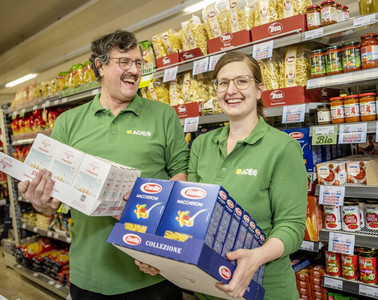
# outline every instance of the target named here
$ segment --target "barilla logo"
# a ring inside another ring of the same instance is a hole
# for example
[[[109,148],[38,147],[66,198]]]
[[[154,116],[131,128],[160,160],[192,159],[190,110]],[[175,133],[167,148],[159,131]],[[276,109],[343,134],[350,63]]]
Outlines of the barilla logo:
[[[227,199],[227,195],[226,194],[224,191],[220,191],[219,194],[222,199],[225,200]]]
[[[292,138],[296,139],[300,139],[304,137],[304,134],[300,132],[293,132],[289,134]]]
[[[225,266],[220,266],[219,269],[219,273],[221,276],[223,278],[227,280],[231,279],[231,271]]]
[[[281,101],[285,96],[284,92],[283,92],[280,90],[275,90],[270,93],[270,99],[273,101]]]
[[[295,61],[295,57],[293,56],[291,56],[287,58],[286,61],[288,63],[293,63]]]
[[[227,32],[225,33],[224,33],[220,36],[220,40],[222,43],[226,43],[231,41],[233,39],[233,35],[231,33]]]
[[[232,210],[234,208],[234,204],[233,201],[229,200],[227,200],[227,204],[229,208],[230,207]]]
[[[142,184],[140,188],[141,191],[150,194],[154,194],[158,193],[162,191],[162,186],[156,183],[144,183],[146,184]]]
[[[276,22],[274,23],[273,23],[269,26],[268,31],[271,34],[276,34],[280,33],[283,29],[283,25],[281,23],[277,22]]]
[[[180,105],[178,108],[178,113],[181,114],[185,114],[187,110],[186,106],[184,105]]]
[[[250,221],[250,219],[248,215],[244,215],[244,218],[243,218],[246,223],[249,223]]]
[[[250,222],[250,226],[253,230],[254,229],[256,228],[256,224],[252,221]]]
[[[206,192],[206,191],[200,188],[193,187],[189,187],[181,190],[181,195],[184,197],[192,199],[201,199],[205,197],[207,193]]]
[[[195,56],[191,53],[187,53],[187,52],[183,54],[183,57],[186,59],[190,59],[194,57]]]
[[[166,65],[164,64],[169,64],[171,62],[169,57],[164,57],[162,61],[163,64]]]
[[[262,235],[261,234],[260,239],[263,243],[265,240],[265,239],[264,235]]]
[[[238,216],[241,216],[242,214],[242,212],[240,208],[238,206],[235,211]]]
[[[127,234],[123,236],[123,241],[127,244],[134,246],[139,245],[141,243],[141,239],[138,235],[134,234]]]
[[[255,231],[258,237],[259,236],[261,235],[261,231],[257,228]]]

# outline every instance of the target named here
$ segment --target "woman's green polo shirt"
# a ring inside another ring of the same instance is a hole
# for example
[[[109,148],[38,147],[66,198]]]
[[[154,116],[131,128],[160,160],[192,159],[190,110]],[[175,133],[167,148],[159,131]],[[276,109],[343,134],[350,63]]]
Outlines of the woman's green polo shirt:
[[[296,251],[301,245],[304,233],[307,199],[307,178],[301,150],[299,143],[285,133],[270,126],[260,117],[258,124],[249,136],[244,141],[238,141],[232,152],[227,155],[226,150],[226,143],[229,129],[229,125],[209,132],[196,138],[192,145],[188,173],[190,181],[218,184],[222,185],[229,193],[257,222],[268,237],[276,237],[284,243],[284,253],[281,258],[267,264],[263,284],[266,290],[266,299],[283,299],[287,300],[298,299],[295,282],[295,278],[288,255]]]

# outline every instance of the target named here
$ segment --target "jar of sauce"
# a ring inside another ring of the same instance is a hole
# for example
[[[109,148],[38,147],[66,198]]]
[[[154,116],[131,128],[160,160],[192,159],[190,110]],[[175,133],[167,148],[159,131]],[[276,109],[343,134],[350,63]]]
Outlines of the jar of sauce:
[[[345,122],[344,107],[344,102],[342,97],[332,97],[334,98],[330,98],[331,104],[330,103],[331,109],[331,117],[332,123],[336,124]]]
[[[327,75],[331,75],[338,74],[343,72],[342,55],[342,50],[340,46],[331,46],[326,48],[326,55],[325,53],[327,64]]]
[[[362,69],[364,69],[378,67],[378,33],[370,33],[362,36],[361,37],[361,51]]]
[[[347,122],[359,122],[360,120],[359,98],[359,96],[357,95],[350,95],[345,97],[344,96],[344,101],[345,121]]]
[[[343,15],[342,13],[343,17],[343,21],[345,21],[349,19],[349,10],[348,6],[344,5],[342,7]]]
[[[331,114],[330,105],[328,104],[322,104],[317,106],[317,120],[319,125],[331,124]]]
[[[313,50],[310,57],[311,65],[311,77],[314,78],[325,76],[326,76],[326,64],[325,53],[323,49],[316,49],[318,50]]]
[[[342,46],[342,54],[343,68],[343,72],[348,72],[355,71],[361,69],[360,45],[358,42],[350,42],[348,43],[344,43]]]
[[[340,3],[335,3],[336,9],[336,18],[337,22],[342,22],[343,18],[343,17],[342,13],[343,15],[342,7]]]
[[[326,0],[321,3],[321,20],[322,26],[326,26],[332,24],[337,23],[336,6],[335,2],[332,0]]]
[[[319,5],[312,5],[307,8],[307,26],[308,30],[313,30],[311,29],[319,28],[321,25],[321,9]]]
[[[359,98],[360,105],[360,109],[361,121],[372,121],[377,119],[376,100],[375,101],[376,93],[364,93],[359,95],[360,99]]]

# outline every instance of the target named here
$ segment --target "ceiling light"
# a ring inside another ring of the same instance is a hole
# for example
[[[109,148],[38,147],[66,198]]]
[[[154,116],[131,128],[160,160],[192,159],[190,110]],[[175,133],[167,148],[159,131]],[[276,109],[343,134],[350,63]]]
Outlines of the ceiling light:
[[[184,12],[188,13],[192,13],[201,10],[207,6],[215,2],[217,0],[205,0],[201,1],[184,9]]]
[[[37,76],[37,73],[32,73],[27,75],[26,75],[15,80],[6,84],[5,86],[8,87],[13,87],[24,82],[34,78]]]

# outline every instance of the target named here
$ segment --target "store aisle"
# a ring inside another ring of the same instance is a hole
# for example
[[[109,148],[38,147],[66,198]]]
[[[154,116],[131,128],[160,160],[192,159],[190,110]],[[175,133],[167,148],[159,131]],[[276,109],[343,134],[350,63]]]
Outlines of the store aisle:
[[[64,299],[54,294],[24,277],[20,275],[5,265],[3,255],[2,256],[3,250],[2,246],[0,246],[0,300],[3,297],[9,300],[61,300]]]

